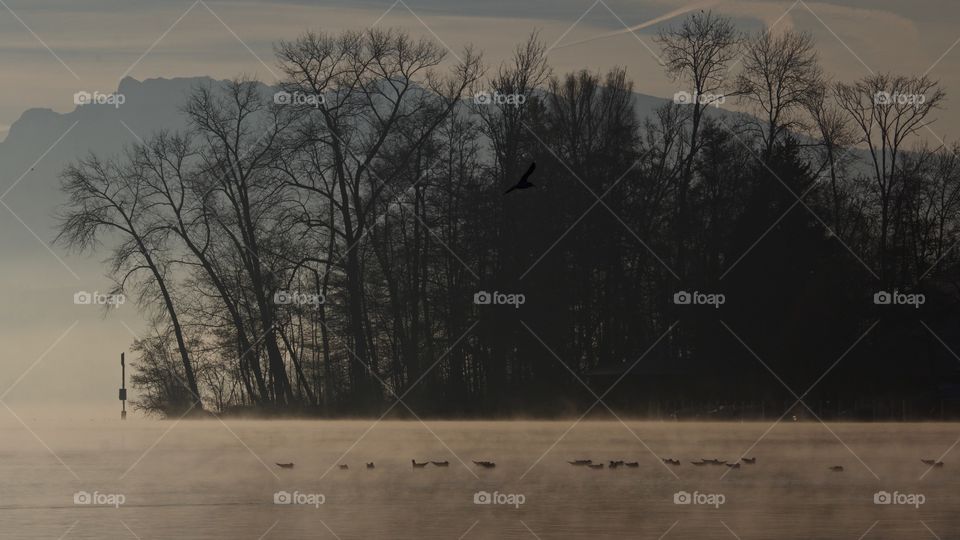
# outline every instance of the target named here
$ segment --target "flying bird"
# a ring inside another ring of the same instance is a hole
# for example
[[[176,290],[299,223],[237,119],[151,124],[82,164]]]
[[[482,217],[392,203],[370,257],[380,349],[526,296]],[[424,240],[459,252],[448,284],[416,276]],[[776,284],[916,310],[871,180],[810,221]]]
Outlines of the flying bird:
[[[519,189],[527,189],[536,186],[527,180],[532,174],[535,170],[536,166],[535,162],[531,162],[530,166],[524,174],[516,185],[507,190],[504,194],[508,194],[513,191]]]

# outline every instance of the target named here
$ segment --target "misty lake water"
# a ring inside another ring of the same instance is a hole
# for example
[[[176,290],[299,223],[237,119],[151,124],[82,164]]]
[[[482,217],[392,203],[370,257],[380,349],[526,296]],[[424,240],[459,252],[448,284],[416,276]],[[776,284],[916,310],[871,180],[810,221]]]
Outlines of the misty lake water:
[[[404,421],[215,421],[43,421],[22,417],[32,432],[12,419],[0,427],[0,538],[34,539],[175,538],[255,539],[326,538],[543,538],[960,538],[960,454],[946,454],[944,467],[928,471],[919,459],[941,457],[960,436],[959,424],[853,424],[781,423],[763,436],[772,423],[679,423],[627,421],[630,431],[618,422],[583,421],[568,431],[573,421],[428,422]],[[700,458],[736,459],[745,452],[758,462],[729,472],[723,465],[692,466],[688,461]],[[567,459],[638,461],[639,467],[596,470],[568,465]],[[921,506],[874,504],[875,492],[923,495]],[[274,504],[276,493],[323,494],[323,505]],[[522,495],[523,505],[474,504],[476,492]],[[723,505],[674,504],[675,494],[682,491],[703,497],[723,495]],[[74,504],[78,491],[105,503],[122,494],[123,505]],[[412,468],[410,460],[449,460],[449,467]],[[667,468],[654,454],[682,459],[682,465]],[[496,461],[495,469],[475,467],[473,460]],[[279,469],[274,462],[295,462],[294,469]],[[843,473],[827,470],[841,464]]]

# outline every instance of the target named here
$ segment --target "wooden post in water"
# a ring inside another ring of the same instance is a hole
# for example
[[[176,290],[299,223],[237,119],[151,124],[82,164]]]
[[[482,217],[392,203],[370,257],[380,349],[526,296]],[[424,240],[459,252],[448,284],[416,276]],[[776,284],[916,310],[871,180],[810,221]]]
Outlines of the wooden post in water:
[[[121,387],[119,391],[119,398],[122,403],[121,420],[126,420],[126,415],[125,404],[127,396],[126,397],[125,378],[125,357],[123,351],[121,354]]]

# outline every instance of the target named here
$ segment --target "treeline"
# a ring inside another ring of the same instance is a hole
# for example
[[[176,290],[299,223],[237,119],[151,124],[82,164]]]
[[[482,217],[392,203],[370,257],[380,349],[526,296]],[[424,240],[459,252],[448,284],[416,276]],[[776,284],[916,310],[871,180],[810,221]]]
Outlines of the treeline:
[[[65,170],[60,242],[77,249],[110,248],[109,270],[118,291],[134,296],[151,321],[151,334],[135,341],[137,405],[147,411],[175,416],[203,408],[330,414],[488,415],[580,413],[600,398],[623,412],[679,417],[742,414],[802,399],[821,415],[860,416],[864,405],[899,415],[936,416],[950,398],[958,364],[946,347],[956,342],[960,172],[956,146],[923,144],[945,93],[927,76],[871,75],[853,82],[831,82],[821,71],[811,36],[796,32],[742,34],[724,17],[699,11],[659,34],[664,70],[684,91],[649,118],[639,118],[627,71],[554,73],[535,34],[498,68],[487,68],[473,49],[450,54],[435,42],[391,30],[304,35],[275,49],[285,79],[278,89],[247,79],[196,88],[182,110],[192,124],[188,133],[160,133],[115,159],[90,156]],[[534,162],[533,187],[503,195]],[[897,305],[909,294],[923,294],[923,306]],[[880,291],[898,292],[890,305],[873,303]],[[692,305],[674,302],[680,291],[694,293]],[[721,101],[745,114],[726,113],[711,107]],[[695,305],[710,294],[724,304]]]

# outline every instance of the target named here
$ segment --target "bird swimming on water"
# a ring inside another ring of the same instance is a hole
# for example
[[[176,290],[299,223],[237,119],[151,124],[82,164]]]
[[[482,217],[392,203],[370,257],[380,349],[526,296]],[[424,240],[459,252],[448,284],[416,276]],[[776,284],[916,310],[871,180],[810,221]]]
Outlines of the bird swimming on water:
[[[366,468],[369,469],[374,469],[375,467],[374,462],[369,462],[367,463],[366,464]]]
[[[427,466],[429,462],[418,463],[413,459],[411,460],[413,468],[423,468]]]
[[[842,466],[837,465],[829,467],[829,471],[830,470],[834,472],[842,472],[844,471],[844,467]]]
[[[281,468],[287,469],[291,469],[294,467],[294,463],[290,462],[291,463],[277,463],[275,464]]]
[[[742,459],[741,457],[741,461],[746,464],[755,464],[756,462],[756,457],[750,458],[743,457]]]
[[[588,465],[592,463],[592,460],[588,459],[578,459],[580,460],[568,461],[569,464],[577,466],[583,466]]]
[[[509,189],[504,193],[505,195],[515,190],[519,189],[521,190],[530,188],[536,186],[527,180],[532,174],[535,170],[536,166],[535,162],[531,162],[530,166],[520,179],[518,183]]]
[[[431,461],[431,462],[434,466],[441,467],[448,467],[449,465],[449,461],[444,460],[446,461]]]
[[[921,459],[922,462],[927,465],[934,467],[943,467],[944,463],[942,461],[938,461],[931,459]]]
[[[484,468],[493,468],[496,466],[494,462],[486,461],[473,461],[474,465],[480,466]]]
[[[348,470],[348,468],[349,468],[347,464],[340,464],[339,467],[340,470]]]

